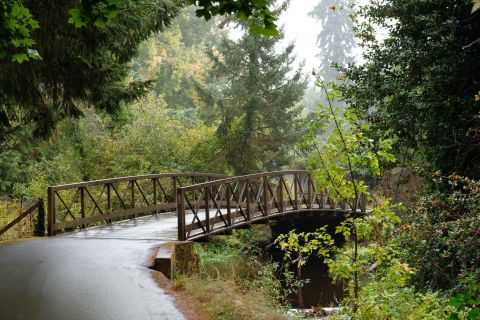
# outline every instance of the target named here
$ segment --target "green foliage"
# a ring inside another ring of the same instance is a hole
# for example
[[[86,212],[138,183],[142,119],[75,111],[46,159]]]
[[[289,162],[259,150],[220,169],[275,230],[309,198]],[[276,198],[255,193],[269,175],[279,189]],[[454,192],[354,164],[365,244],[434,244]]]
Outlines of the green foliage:
[[[85,27],[90,24],[92,24],[101,29],[106,27],[107,23],[119,15],[121,8],[122,10],[120,0],[101,0],[99,1],[81,1],[79,8],[73,8],[68,11],[70,18],[68,19],[68,23],[73,24],[76,28],[80,28]]]
[[[39,59],[40,57],[36,51],[32,49],[36,43],[32,36],[32,32],[39,27],[38,21],[34,19],[29,10],[25,7],[21,1],[3,0],[0,3],[0,59],[8,58],[13,62],[20,64],[31,59]]]
[[[398,262],[385,269],[378,275],[364,286],[360,292],[358,300],[354,301],[349,297],[343,302],[347,305],[352,306],[356,303],[357,309],[355,313],[346,313],[349,318],[361,320],[379,319],[404,320],[441,320],[446,319],[453,308],[447,305],[446,299],[441,297],[438,293],[428,293],[424,294],[415,292],[414,288],[405,285],[412,271],[408,266]]]
[[[455,310],[449,316],[448,320],[458,320],[462,319],[469,320],[480,319],[480,285],[478,281],[471,278],[465,277],[459,281],[459,286],[461,287],[461,291],[457,293],[454,297],[452,297],[448,303],[451,306],[455,307]]]
[[[472,180],[455,175],[447,177],[435,176],[437,188],[429,191],[421,200],[418,209],[411,211],[407,217],[407,222],[404,227],[403,245],[406,249],[405,254],[410,264],[418,270],[414,278],[416,286],[425,290],[440,289],[458,291],[463,291],[462,286],[456,287],[460,280],[466,277],[478,282],[480,281],[480,239],[479,235],[480,225],[480,183]]]
[[[11,138],[7,141],[3,143],[0,143],[0,194],[7,194],[11,196],[18,197],[28,196],[27,187],[31,178],[30,169],[34,162],[33,155],[32,138],[31,133],[25,130],[18,130],[11,133]]]
[[[293,44],[279,53],[275,53],[275,45],[281,40],[281,36],[266,39],[245,34],[239,41],[224,39],[216,50],[210,53],[213,63],[210,75],[212,79],[207,85],[201,86],[200,90],[206,108],[202,116],[208,124],[214,120],[218,126],[217,135],[228,162],[236,174],[243,174],[280,168],[289,163],[293,145],[300,137],[301,127],[296,125],[300,120],[300,108],[297,103],[301,98],[307,84],[300,71],[292,69],[293,57]]]
[[[0,142],[8,138],[4,133],[18,127],[32,130],[35,137],[47,136],[58,121],[68,116],[80,116],[82,105],[91,105],[97,109],[113,113],[119,110],[122,102],[131,102],[146,92],[151,82],[134,79],[126,80],[129,69],[128,61],[135,55],[138,44],[155,32],[163,30],[178,12],[179,8],[164,0],[125,1],[130,10],[123,10],[104,28],[97,28],[93,26],[87,26],[81,30],[66,24],[67,6],[55,3],[47,5],[42,1],[24,1],[23,4],[38,21],[39,27],[32,36],[38,45],[37,49],[43,60],[20,64],[2,59],[0,66],[0,85],[2,89],[0,96]]]
[[[197,87],[205,85],[208,81],[208,73],[212,64],[207,54],[207,46],[213,46],[222,39],[224,33],[217,28],[213,22],[205,22],[194,16],[191,10],[183,10],[172,26],[167,30],[152,37],[140,46],[138,55],[132,62],[132,76],[141,79],[154,79],[155,83],[153,87],[154,92],[166,102],[171,114],[185,119],[185,124],[190,125],[199,122],[198,116],[205,106],[197,91]]]
[[[255,35],[276,36],[279,34],[275,23],[277,19],[275,13],[268,8],[269,0],[238,0],[234,1],[214,0],[186,0],[187,4],[200,6],[200,8],[196,10],[197,17],[203,17],[207,20],[210,20],[213,16],[220,15],[234,14],[241,19],[248,22],[250,32]]]
[[[334,105],[334,101],[342,97],[342,93],[334,84],[330,84],[328,88],[322,83],[319,84],[325,92],[328,104],[326,106],[319,104],[314,118],[309,122],[308,131],[301,146],[308,156],[308,167],[313,171],[314,177],[320,189],[331,189],[330,195],[337,200],[345,201],[351,210],[356,211],[357,207],[357,200],[363,196],[369,196],[369,191],[362,177],[370,175],[379,176],[381,164],[395,161],[395,157],[391,153],[393,141],[388,131],[374,141],[372,137],[370,124],[360,119],[355,109],[351,108],[343,109]],[[323,132],[329,132],[328,136],[320,139],[318,135]]]
[[[35,177],[29,189],[32,195],[43,196],[49,185],[111,177],[163,172],[185,172],[189,171],[204,172],[212,171],[221,173],[226,170],[226,166],[217,153],[204,150],[201,146],[216,146],[215,130],[199,124],[191,128],[185,127],[181,121],[169,115],[164,101],[151,95],[130,106],[123,126],[106,114],[98,114],[90,109],[83,109],[84,117],[75,120],[69,119],[62,121],[51,139],[51,144],[41,149],[41,160],[31,170],[31,175]]]
[[[372,279],[372,274],[379,274],[400,265],[407,271],[411,272],[408,266],[401,263],[399,259],[399,247],[391,236],[400,221],[395,212],[400,206],[391,205],[389,201],[376,201],[373,205],[373,210],[359,215],[357,210],[360,197],[372,199],[368,186],[361,178],[361,172],[380,176],[380,163],[396,161],[390,153],[393,141],[387,137],[374,141],[369,134],[370,124],[360,120],[354,109],[348,108],[343,110],[333,105],[334,101],[343,95],[333,84],[328,88],[320,83],[327,97],[328,106],[319,105],[317,114],[310,124],[308,133],[302,146],[309,154],[309,164],[320,190],[331,190],[331,196],[345,203],[350,212],[335,230],[335,234],[340,234],[345,242],[343,249],[336,244],[332,235],[328,233],[326,225],[315,232],[297,234],[294,230],[277,238],[278,246],[286,253],[285,258],[302,266],[312,253],[323,258],[335,280],[346,280],[352,303],[348,312],[352,312],[356,315],[362,303],[360,294]],[[323,141],[319,141],[318,134],[321,130],[330,133]],[[400,285],[404,286],[406,281],[399,279]]]
[[[433,172],[439,169],[448,173],[454,172],[474,178],[480,176],[479,121],[478,103],[474,97],[479,92],[480,74],[480,46],[478,42],[480,23],[480,14],[471,14],[473,1],[429,0],[425,1],[407,0],[388,0],[363,6],[357,17],[357,35],[364,50],[363,57],[366,62],[361,65],[348,67],[343,70],[349,81],[345,85],[347,101],[357,109],[362,116],[370,120],[379,132],[389,130],[398,137],[398,147],[415,149],[415,159],[425,170]],[[379,26],[383,29],[384,38],[378,35]]]
[[[198,275],[191,275],[176,280],[202,303],[203,308],[211,319],[245,319],[246,317],[254,319],[292,319],[286,312],[288,305],[288,295],[296,293],[305,281],[296,280],[291,272],[285,272],[282,282],[278,278],[280,270],[278,263],[264,262],[259,255],[261,247],[269,243],[271,234],[260,228],[254,228],[247,230],[235,230],[232,236],[213,236],[208,243],[196,245],[196,251],[200,257],[200,271]]]

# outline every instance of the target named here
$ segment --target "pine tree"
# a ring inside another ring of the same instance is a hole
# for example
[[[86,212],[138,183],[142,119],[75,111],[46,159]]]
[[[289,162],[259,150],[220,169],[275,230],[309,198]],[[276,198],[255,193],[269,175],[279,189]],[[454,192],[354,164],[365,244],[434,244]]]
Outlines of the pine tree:
[[[354,62],[354,57],[352,51],[355,46],[354,24],[350,17],[354,13],[349,0],[321,0],[309,14],[309,15],[317,20],[321,25],[321,29],[317,36],[317,44],[319,51],[317,56],[320,60],[320,64],[318,67],[318,76],[327,82],[335,81],[340,73],[331,65],[336,65],[345,66]]]
[[[33,31],[32,36],[37,42],[36,49],[41,59],[33,60],[21,64],[7,59],[0,59],[0,138],[12,127],[32,125],[35,135],[46,135],[58,120],[69,115],[77,115],[81,113],[79,108],[81,104],[90,104],[101,110],[113,111],[117,109],[121,100],[127,101],[137,98],[149,84],[144,81],[126,81],[129,60],[135,55],[138,44],[156,31],[162,30],[178,12],[178,6],[164,0],[128,1],[128,10],[123,11],[105,26],[101,28],[90,24],[80,29],[68,23],[69,11],[74,4],[51,0],[49,1],[24,1],[24,4],[38,20],[39,28]]]
[[[244,174],[266,170],[273,170],[288,164],[291,149],[298,137],[298,131],[296,127],[300,109],[297,103],[302,97],[306,86],[306,81],[302,75],[300,68],[295,70],[292,66],[294,60],[292,43],[280,53],[275,53],[275,46],[282,39],[282,35],[267,39],[254,36],[245,32],[239,41],[224,39],[218,47],[210,53],[214,63],[211,72],[213,84],[207,88],[202,88],[206,105],[212,107],[204,113],[205,121],[210,122],[215,118],[218,123],[217,134],[228,162],[236,174]]]

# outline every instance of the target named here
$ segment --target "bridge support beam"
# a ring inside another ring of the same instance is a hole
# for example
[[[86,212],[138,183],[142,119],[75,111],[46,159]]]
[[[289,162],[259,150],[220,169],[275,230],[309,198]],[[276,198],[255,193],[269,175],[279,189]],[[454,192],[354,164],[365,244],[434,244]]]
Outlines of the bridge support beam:
[[[186,274],[198,271],[199,261],[199,257],[194,250],[194,243],[189,241],[173,241],[162,244],[159,246],[154,258],[154,262],[152,269],[160,272],[169,279],[173,279],[176,274]]]

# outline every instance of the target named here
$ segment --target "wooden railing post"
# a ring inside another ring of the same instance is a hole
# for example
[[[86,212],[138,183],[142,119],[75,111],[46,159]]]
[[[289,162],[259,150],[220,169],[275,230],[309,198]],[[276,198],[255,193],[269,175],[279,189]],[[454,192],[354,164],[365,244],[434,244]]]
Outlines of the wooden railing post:
[[[173,181],[172,179],[172,184],[173,192],[172,190],[173,196],[173,202],[177,202],[178,197],[177,190],[177,179],[174,177],[172,177]]]
[[[45,213],[44,202],[42,198],[38,199],[38,212],[36,225],[34,234],[37,236],[45,236]]]
[[[152,184],[153,200],[153,204],[156,205],[157,203],[157,187],[156,180],[154,177],[152,180]],[[173,191],[176,193],[176,190]]]
[[[132,181],[130,181],[131,193],[131,204],[132,208],[135,208],[135,183],[132,179]]]
[[[106,186],[107,190],[107,212],[110,213],[111,211],[112,206],[111,205],[111,184],[109,183],[108,182]],[[110,222],[112,221],[110,220],[109,220]]]
[[[48,235],[50,236],[54,236],[55,234],[56,213],[55,210],[55,191],[51,188],[53,187],[48,187],[48,197],[47,201],[48,205]]]
[[[269,212],[268,205],[268,182],[267,177],[264,177],[263,180],[263,199],[264,215],[267,216],[268,216]]]
[[[178,232],[178,240],[181,241],[185,241],[186,239],[186,233],[185,212],[185,196],[182,190],[178,189],[176,190],[177,208]]]
[[[80,189],[80,201],[81,209],[80,207],[81,213],[81,218],[85,218],[85,189],[86,188],[82,187]]]
[[[308,209],[312,209],[313,207],[313,180],[311,175],[310,172],[307,176],[307,192],[308,192],[307,196],[307,200],[308,204],[307,207]]]
[[[296,174],[293,175],[294,199],[294,210],[298,210],[298,183],[299,183],[298,179],[298,175]]]
[[[283,176],[279,176],[279,186],[277,192],[277,199],[279,207],[279,212],[283,212],[284,210],[283,190]]]
[[[226,185],[226,198],[227,216],[227,220],[228,226],[232,226],[231,209],[231,194],[230,185],[228,182]]]
[[[209,212],[210,207],[209,203],[211,190],[211,187],[206,187],[205,190],[205,209],[206,227],[206,232],[209,233],[210,231],[210,210]]]
[[[80,196],[81,214],[81,218],[85,218],[85,189],[86,188],[82,187],[80,189]],[[87,226],[83,224],[83,225],[79,226],[83,229]]]
[[[248,180],[245,180],[246,186],[245,185],[246,197],[246,209],[247,221],[250,221],[251,219],[251,213],[250,196],[250,184]]]
[[[112,211],[111,194],[111,185],[112,184],[108,183],[106,185],[107,192],[107,196],[106,211],[107,213],[111,213]],[[108,219],[107,221],[108,223],[112,223],[113,221],[112,219]]]
[[[364,193],[363,192],[360,198],[360,207],[361,213],[365,213],[366,212],[367,202],[368,201],[367,197],[368,196]]]

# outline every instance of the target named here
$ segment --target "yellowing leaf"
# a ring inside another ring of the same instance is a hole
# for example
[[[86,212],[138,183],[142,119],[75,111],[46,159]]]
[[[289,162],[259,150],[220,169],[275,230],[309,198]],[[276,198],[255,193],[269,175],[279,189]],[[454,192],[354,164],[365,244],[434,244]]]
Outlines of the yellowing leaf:
[[[473,13],[478,10],[480,9],[480,0],[473,0],[472,3],[473,3],[472,12]]]

